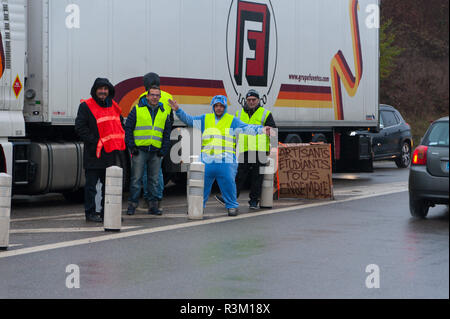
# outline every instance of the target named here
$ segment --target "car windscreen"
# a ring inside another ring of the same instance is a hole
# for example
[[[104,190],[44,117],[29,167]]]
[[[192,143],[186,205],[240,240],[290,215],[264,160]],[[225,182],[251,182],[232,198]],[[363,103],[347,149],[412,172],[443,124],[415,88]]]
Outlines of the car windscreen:
[[[428,146],[449,147],[449,122],[437,122],[432,125],[432,126],[425,137],[422,144]]]

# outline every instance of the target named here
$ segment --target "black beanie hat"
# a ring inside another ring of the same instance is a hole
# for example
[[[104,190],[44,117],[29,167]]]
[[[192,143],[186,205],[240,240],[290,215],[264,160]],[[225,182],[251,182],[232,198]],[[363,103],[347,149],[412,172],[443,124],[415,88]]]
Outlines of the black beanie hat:
[[[250,89],[247,94],[246,97],[246,98],[251,97],[255,97],[259,99],[260,99],[260,97],[258,91],[254,90],[255,89]]]

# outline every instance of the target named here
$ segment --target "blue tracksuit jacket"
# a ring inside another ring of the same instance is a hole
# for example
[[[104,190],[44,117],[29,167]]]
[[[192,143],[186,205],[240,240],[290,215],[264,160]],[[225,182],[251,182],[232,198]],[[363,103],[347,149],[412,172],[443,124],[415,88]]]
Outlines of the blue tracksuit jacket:
[[[205,165],[204,203],[205,206],[210,194],[214,180],[217,180],[219,186],[223,197],[226,203],[226,208],[237,208],[239,205],[237,201],[235,178],[237,171],[238,164],[235,154],[225,152],[221,154],[214,156],[202,153],[201,157],[202,161]],[[235,135],[242,133],[253,135],[261,134],[263,126],[257,125],[251,125],[244,123],[235,117],[232,122],[230,129],[230,134]],[[180,108],[176,113],[176,114],[180,120],[189,126],[197,128],[203,133],[205,129],[205,115],[197,116],[191,116],[186,113]],[[220,120],[216,115],[216,121]],[[225,109],[226,114],[227,109]]]

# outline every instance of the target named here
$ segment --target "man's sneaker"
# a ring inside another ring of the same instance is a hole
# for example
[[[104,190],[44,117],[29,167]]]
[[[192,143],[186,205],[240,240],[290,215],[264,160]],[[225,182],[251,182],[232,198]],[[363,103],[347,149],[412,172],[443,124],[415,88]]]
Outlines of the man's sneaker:
[[[257,200],[250,200],[249,203],[249,208],[255,210],[259,209],[258,205],[259,201]]]
[[[135,212],[136,208],[134,206],[130,205],[129,204],[127,211],[127,215],[131,215],[130,216],[135,214]]]
[[[233,216],[233,217],[238,215],[238,209],[236,208],[232,208],[228,209],[228,216]]]
[[[215,195],[215,199],[221,204],[224,206],[226,205],[225,201],[221,195]]]

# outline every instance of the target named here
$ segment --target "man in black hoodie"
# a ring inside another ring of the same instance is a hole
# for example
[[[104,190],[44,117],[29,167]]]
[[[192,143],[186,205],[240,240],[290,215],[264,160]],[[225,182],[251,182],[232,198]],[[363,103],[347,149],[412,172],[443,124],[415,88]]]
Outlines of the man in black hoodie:
[[[91,90],[91,99],[81,101],[75,123],[75,130],[84,143],[84,154],[83,162],[86,180],[85,185],[85,213],[87,221],[102,222],[103,218],[104,200],[104,191],[106,168],[110,166],[120,165],[119,152],[125,150],[125,136],[120,108],[114,100],[115,89],[108,79],[101,78],[97,78]],[[95,197],[96,195],[96,185],[99,179],[102,184],[102,209],[100,214],[96,213]]]

